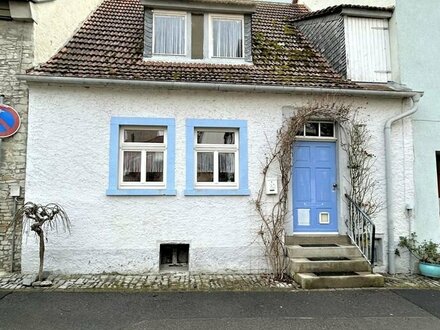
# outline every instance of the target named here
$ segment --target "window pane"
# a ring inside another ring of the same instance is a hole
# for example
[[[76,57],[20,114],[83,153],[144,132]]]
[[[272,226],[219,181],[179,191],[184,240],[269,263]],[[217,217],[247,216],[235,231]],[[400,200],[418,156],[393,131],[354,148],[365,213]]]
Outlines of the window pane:
[[[242,20],[212,19],[213,29],[213,57],[226,57],[230,58],[243,57],[242,40]]]
[[[219,153],[219,182],[235,182],[235,154],[233,153]]]
[[[319,123],[308,123],[305,125],[306,131],[306,136],[318,136],[319,132]]]
[[[163,173],[164,153],[162,152],[147,152],[146,155],[146,181],[149,182],[163,182]]]
[[[322,123],[320,124],[321,128],[321,137],[333,137],[334,135],[334,124],[332,123]]]
[[[215,131],[197,131],[197,143],[200,144],[235,144],[235,133],[233,132]]]
[[[143,130],[128,129],[124,130],[124,142],[147,143],[163,143],[164,141],[164,130]]]
[[[299,136],[304,136],[304,125],[297,133],[296,135]]]
[[[214,153],[208,152],[198,152],[197,155],[197,182],[213,182],[214,180]]]
[[[124,151],[123,162],[123,182],[140,182],[141,180],[141,152]]]
[[[155,15],[154,22],[154,54],[164,54],[181,55],[185,54],[185,24],[186,20],[184,16],[163,16]]]

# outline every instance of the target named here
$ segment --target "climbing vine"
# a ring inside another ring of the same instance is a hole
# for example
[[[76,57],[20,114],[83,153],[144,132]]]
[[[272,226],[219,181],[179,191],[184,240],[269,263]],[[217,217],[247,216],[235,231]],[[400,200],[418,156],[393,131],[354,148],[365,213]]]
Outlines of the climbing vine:
[[[355,201],[368,206],[370,211],[377,211],[376,203],[371,202],[371,189],[375,187],[371,173],[373,162],[370,154],[366,152],[366,147],[363,139],[368,137],[368,129],[357,122],[356,110],[352,106],[335,101],[310,104],[297,108],[293,115],[284,119],[281,127],[277,132],[276,143],[268,149],[262,171],[263,176],[261,185],[254,203],[257,212],[261,220],[261,225],[258,233],[262,240],[268,262],[274,276],[281,281],[285,277],[287,265],[285,255],[285,223],[290,211],[288,201],[292,177],[292,164],[294,145],[297,140],[297,134],[303,129],[305,124],[312,120],[330,120],[336,122],[345,133],[347,137],[343,143],[343,148],[348,154],[350,173],[349,182],[352,190],[348,192],[351,196],[356,196]],[[265,194],[267,176],[274,167],[278,170],[281,184],[275,200],[268,198]]]

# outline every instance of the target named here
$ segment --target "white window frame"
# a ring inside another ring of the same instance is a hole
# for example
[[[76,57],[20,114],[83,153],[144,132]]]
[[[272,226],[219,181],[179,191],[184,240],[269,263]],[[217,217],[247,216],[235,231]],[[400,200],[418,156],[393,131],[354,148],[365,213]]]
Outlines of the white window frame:
[[[153,56],[158,57],[177,57],[179,58],[188,56],[188,48],[190,44],[189,35],[188,31],[189,31],[190,18],[190,14],[186,12],[178,11],[171,11],[153,10],[153,17],[152,40],[152,52]],[[184,49],[185,50],[184,54],[175,54],[159,53],[155,53],[155,31],[156,27],[155,20],[156,16],[168,16],[183,17],[185,18],[184,31],[185,40]]]
[[[240,176],[239,169],[239,130],[232,128],[212,128],[196,127],[194,130],[194,173],[195,189],[205,188],[219,189],[228,188],[239,188],[239,180]],[[213,166],[214,175],[213,182],[197,182],[197,169],[198,165],[197,160],[197,152],[212,152],[214,155],[214,168]],[[234,144],[198,144],[197,139],[197,131],[226,132],[234,132]],[[235,171],[234,176],[235,182],[219,182],[219,160],[219,153],[234,153],[234,167]]]
[[[301,135],[296,135],[297,140],[313,140],[315,139],[320,140],[336,140],[337,138],[337,134],[336,130],[337,126],[335,122],[333,121],[332,121],[331,121],[310,120],[305,124],[303,126],[303,134]],[[310,136],[306,135],[306,130],[305,128],[307,123],[314,123],[318,124],[318,136]],[[333,136],[329,137],[325,136],[321,136],[321,124],[332,124],[333,126]]]
[[[118,186],[122,189],[162,189],[166,188],[167,178],[167,127],[163,126],[120,126],[119,131],[119,161]],[[126,151],[141,152],[141,182],[123,182],[124,162],[124,152]],[[164,130],[164,143],[144,143],[124,142],[124,130]],[[163,152],[163,180],[160,182],[146,182],[146,152]]]
[[[214,14],[208,14],[208,41],[209,57],[210,59],[229,60],[245,60],[245,42],[244,19],[244,15],[234,15]],[[242,38],[242,57],[222,57],[213,55],[213,19],[232,20],[241,20]]]

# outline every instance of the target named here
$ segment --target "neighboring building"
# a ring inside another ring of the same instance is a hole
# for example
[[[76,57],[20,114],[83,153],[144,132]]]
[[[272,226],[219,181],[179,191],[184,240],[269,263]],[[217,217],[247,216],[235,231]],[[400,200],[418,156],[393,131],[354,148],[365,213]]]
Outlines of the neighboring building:
[[[437,1],[431,0],[420,2],[414,2],[402,0],[384,1],[350,1],[336,0],[330,3],[338,6],[339,12],[348,11],[351,5],[395,6],[393,13],[389,21],[389,44],[391,65],[388,80],[402,85],[406,85],[417,90],[424,91],[424,97],[420,100],[417,112],[413,115],[415,174],[415,198],[407,201],[409,211],[413,219],[409,224],[408,232],[416,232],[420,241],[431,239],[440,243],[440,145],[439,141],[440,121],[439,108],[440,98],[438,94],[440,83],[440,67],[437,62],[440,55],[440,13]],[[316,10],[328,6],[331,1],[302,0],[301,2],[311,9]],[[333,64],[339,59],[334,53],[329,52],[328,60]],[[338,34],[335,28],[328,39],[334,39]],[[324,40],[314,42],[320,50],[318,43],[326,41]],[[369,8],[377,12],[378,8]]]
[[[429,0],[418,2],[412,2],[401,0],[397,0],[394,15],[394,20],[398,53],[398,81],[418,90],[424,90],[424,97],[420,100],[419,110],[413,117],[415,157],[415,175],[416,199],[414,207],[415,211],[415,220],[411,227],[411,231],[415,231],[421,240],[432,239],[440,243],[440,221],[439,210],[440,188],[440,67],[439,63],[440,53],[440,16],[439,3],[434,0]]]
[[[359,117],[365,120],[372,135],[371,151],[376,157],[377,195],[386,200],[385,174],[384,125],[388,119],[409,109],[408,99],[418,94],[380,81],[370,85],[349,81],[334,69],[295,26],[297,19],[309,13],[303,5],[294,4],[254,3],[250,1],[205,1],[106,0],[60,52],[47,62],[33,69],[24,77],[30,85],[30,102],[26,184],[26,199],[59,203],[64,206],[72,221],[72,234],[49,234],[45,266],[48,270],[64,273],[97,273],[108,272],[137,273],[156,272],[179,265],[193,272],[259,272],[268,270],[258,235],[261,223],[252,203],[256,198],[262,179],[261,170],[270,144],[274,142],[284,117],[294,113],[296,108],[315,102],[326,102],[330,96],[359,109]],[[311,191],[327,200],[325,209],[299,200],[301,194],[293,194],[290,206],[292,215],[285,224],[288,236],[301,232],[345,234],[348,212],[344,193],[348,190],[346,158],[340,142],[343,134],[335,123],[322,120],[309,123],[300,143],[315,161],[303,159],[312,174],[303,176],[301,167],[293,166],[293,177],[301,176],[301,192]],[[396,183],[389,197],[394,206],[392,215],[396,220],[396,236],[408,233],[409,218],[405,212],[406,202],[414,198],[412,126],[409,118],[394,124],[392,134],[392,174]],[[38,265],[37,246],[33,240],[22,241],[23,272],[32,272]],[[383,260],[377,270],[384,270],[389,261],[382,251],[387,245],[387,216],[384,209],[375,218],[379,240],[384,244],[379,250]],[[399,259],[398,270],[407,269],[408,259]],[[324,168],[316,167],[313,161],[324,162]]]
[[[16,229],[16,252],[14,256],[14,267],[11,263],[13,242],[10,224],[15,208],[22,206],[23,198],[26,158],[27,120],[28,94],[26,83],[17,79],[15,74],[21,74],[34,65],[47,60],[59,50],[79,25],[102,0],[93,0],[74,1],[66,0],[42,1],[14,1],[0,0],[0,94],[4,103],[16,109],[21,116],[22,124],[19,132],[12,137],[3,139],[0,149],[0,271],[20,270],[21,226]],[[11,189],[20,189],[20,198],[16,199],[10,195]]]

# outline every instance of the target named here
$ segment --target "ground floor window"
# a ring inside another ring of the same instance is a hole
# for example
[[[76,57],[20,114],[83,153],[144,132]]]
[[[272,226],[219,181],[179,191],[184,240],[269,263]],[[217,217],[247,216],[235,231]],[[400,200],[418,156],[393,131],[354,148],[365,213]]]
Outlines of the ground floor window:
[[[175,123],[174,119],[123,117],[113,117],[111,123],[110,137],[109,182],[109,187],[106,195],[175,195],[174,182],[175,160]]]
[[[186,195],[249,195],[248,186],[248,167],[247,122],[240,120],[220,120],[190,119],[186,121],[186,149],[187,153],[186,172]]]

